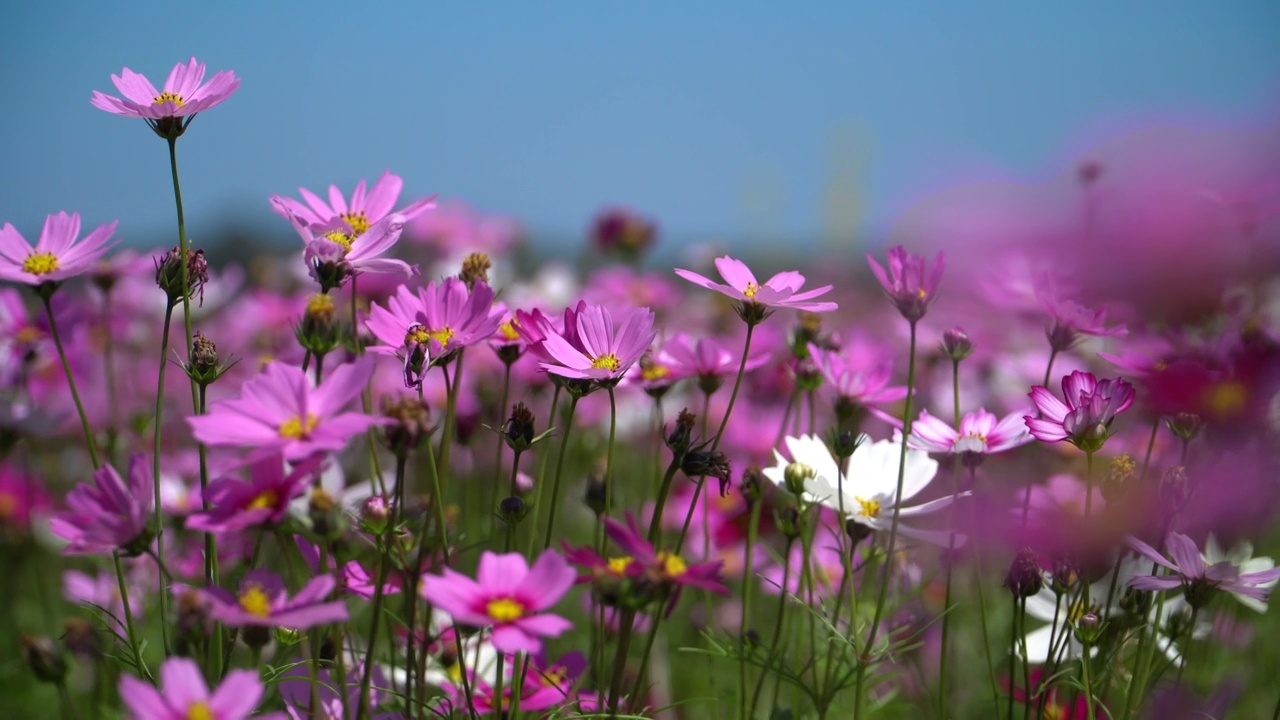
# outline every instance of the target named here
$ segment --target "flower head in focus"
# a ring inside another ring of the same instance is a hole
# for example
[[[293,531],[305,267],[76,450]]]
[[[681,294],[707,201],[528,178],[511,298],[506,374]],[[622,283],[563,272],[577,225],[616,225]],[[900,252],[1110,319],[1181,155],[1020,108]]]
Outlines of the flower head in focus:
[[[738,301],[740,316],[749,324],[756,324],[761,321],[776,308],[786,308],[816,312],[829,312],[837,309],[836,303],[812,301],[832,290],[830,285],[803,292],[798,292],[805,280],[804,276],[794,271],[785,271],[776,274],[762,284],[743,262],[726,255],[715,259],[715,265],[725,283],[717,283],[701,275],[685,269],[676,269],[675,273],[682,278],[702,287],[718,292]]]
[[[902,246],[897,246],[888,251],[888,271],[868,254],[867,259],[873,273],[887,295],[907,321],[914,323],[924,316],[929,305],[934,301],[946,264],[946,256],[941,251],[935,256],[931,271],[925,257],[910,253]]]
[[[46,218],[38,240],[34,247],[8,222],[0,230],[0,279],[36,286],[51,282],[60,282],[95,269],[98,261],[109,248],[108,242],[117,225],[116,220],[100,226],[78,241],[81,223],[79,214],[60,212]]]
[[[145,76],[124,68],[119,76],[112,75],[111,79],[124,98],[110,96],[95,90],[90,102],[94,107],[118,115],[145,119],[155,132],[162,137],[174,139],[182,134],[196,114],[222,103],[238,89],[241,80],[230,70],[219,71],[205,84],[206,65],[193,57],[186,63],[177,63],[169,74],[162,90],[158,91]]]
[[[230,627],[281,627],[298,630],[345,621],[349,615],[344,601],[328,599],[336,584],[333,576],[325,574],[312,578],[293,597],[289,597],[285,585],[279,576],[262,569],[255,569],[248,572],[240,582],[236,595],[223,588],[213,587],[202,591],[209,604],[209,611],[212,618]]]
[[[1135,395],[1133,385],[1122,379],[1105,379],[1100,381],[1091,373],[1076,371],[1062,378],[1062,387],[1065,401],[1060,401],[1043,386],[1035,386],[1029,394],[1041,417],[1024,416],[1024,420],[1032,435],[1043,442],[1054,442],[1065,440],[1088,452],[1097,451],[1112,433],[1111,425],[1116,416],[1128,409],[1133,403]]]
[[[619,325],[615,328],[613,314],[603,306],[587,305],[576,314],[572,336],[566,323],[565,334],[550,333],[542,340],[542,348],[555,361],[543,363],[542,367],[549,373],[566,378],[592,380],[603,382],[619,380],[644,354],[657,334],[653,328],[654,314],[646,308],[632,308],[622,314]],[[571,341],[575,336],[580,346]]]
[[[967,466],[977,466],[986,455],[1007,451],[1030,442],[1032,438],[1028,431],[1021,412],[1016,412],[999,419],[981,407],[978,411],[963,416],[958,430],[947,423],[923,410],[918,418],[911,426],[911,434],[908,439],[908,447],[933,453],[959,454]]]
[[[464,281],[452,276],[438,282],[431,282],[415,292],[402,285],[388,301],[385,308],[377,304],[372,304],[366,326],[382,344],[369,348],[372,352],[401,355],[405,362],[405,383],[407,387],[416,387],[421,384],[422,375],[431,365],[443,362],[459,349],[485,341],[498,331],[504,311],[501,305],[494,306],[494,291],[485,283],[478,280],[470,290]]]

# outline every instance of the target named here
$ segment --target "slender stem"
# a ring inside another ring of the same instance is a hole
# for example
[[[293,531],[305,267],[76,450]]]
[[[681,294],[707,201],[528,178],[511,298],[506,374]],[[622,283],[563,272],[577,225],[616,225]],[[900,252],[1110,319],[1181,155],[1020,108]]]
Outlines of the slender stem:
[[[915,360],[917,340],[917,329],[916,322],[910,321],[910,330],[907,393],[904,401],[903,440],[901,447],[892,521],[886,556],[884,573],[867,641],[864,648],[864,660],[859,663],[856,685],[856,709],[858,716],[862,718],[866,699],[866,669],[872,654],[892,577],[894,555],[898,532],[901,507],[901,498],[905,474],[907,447],[906,438],[910,436],[912,421],[912,406],[915,378]]]
[[[1018,631],[1017,635],[1023,662],[1023,682],[1025,690],[1024,699],[1024,720],[1028,720],[1032,703],[1032,689],[1030,675],[1030,664],[1026,642],[1026,597],[1021,597],[1017,608],[1018,620]]]
[[[993,699],[993,711],[999,707],[999,691],[991,648],[990,636],[987,622],[988,616],[985,595],[985,581],[980,548],[974,547],[974,567],[976,578],[976,586],[979,602],[979,615],[983,641],[982,643],[987,664],[989,681]]]
[[[1083,642],[1083,651],[1081,657],[1081,663],[1084,685],[1084,693],[1088,720],[1094,720],[1095,716],[1094,700],[1092,685],[1090,652],[1092,643],[1086,638]],[[1093,475],[1093,466],[1094,454],[1092,450],[1086,450],[1087,471],[1086,476],[1086,496],[1084,516],[1085,523],[1091,518],[1094,480]],[[1085,612],[1089,612],[1091,604],[1090,584],[1087,580],[1082,582],[1083,605]]]
[[[181,266],[182,298],[186,357],[190,358],[191,354],[193,338],[190,304],[191,287],[187,257],[189,242],[186,234],[183,208],[176,156],[176,137],[168,137],[168,144],[179,236],[179,253]],[[198,404],[197,382],[191,378],[190,383],[193,408]]]
[[[748,720],[747,685],[747,666],[746,662],[747,646],[747,629],[750,618],[753,583],[752,564],[753,551],[763,505],[761,498],[756,497],[751,505],[750,516],[745,544],[743,570],[743,597],[738,640],[740,645],[739,656],[739,679],[738,690],[741,720]]]
[[[755,325],[748,323],[745,341],[740,363],[728,404],[711,447],[713,452],[717,449],[727,425],[740,390],[744,375]]]
[[[525,555],[528,560],[532,558],[537,535],[536,520],[540,510],[544,485],[544,479],[549,453],[539,451],[539,467],[535,483],[532,510],[534,521],[530,523],[530,527]],[[548,416],[548,427],[554,427],[557,420],[558,405],[562,387],[557,383],[554,388],[551,404]]]
[[[374,592],[371,623],[363,673],[360,688],[358,718],[368,718],[370,709],[370,694],[374,656],[378,639],[378,633],[382,610],[384,592],[390,561],[390,542],[396,527],[396,523],[388,523],[380,538],[376,539],[379,561]],[[396,455],[395,481],[398,493],[404,482],[407,454],[399,451]]]
[[[115,462],[116,440],[118,436],[118,425],[119,405],[117,401],[117,389],[114,352],[115,346],[114,335],[111,331],[110,321],[113,316],[110,290],[104,290],[103,297],[103,311],[100,321],[105,329],[104,352],[105,389],[108,412],[108,446],[107,450],[108,462]]]
[[[163,323],[159,362],[159,366],[154,415],[153,452],[154,529],[156,534],[157,562],[163,566],[164,548],[164,531],[160,484],[160,462],[163,421],[163,404],[172,314],[176,300],[167,299]],[[167,603],[164,578],[162,574],[159,580],[159,591],[158,603],[164,651],[168,657],[170,645],[168,636]],[[196,406],[200,406],[198,396]],[[187,266],[184,260],[183,267]]]
[[[618,707],[622,682],[636,611],[631,608],[623,611],[620,617],[621,626],[614,661],[613,671],[609,694],[608,709],[610,717],[616,717],[618,713]]]
[[[562,436],[559,450],[555,475],[553,480],[549,514],[546,529],[543,550],[547,550],[550,546],[552,540],[557,507],[559,503],[559,497],[560,483],[564,467],[564,460],[574,415],[579,398],[577,394],[571,393],[571,400],[565,430]]]
[[[1009,641],[1008,659],[1009,665],[1009,691],[1006,698],[1006,719],[1013,720],[1014,691],[1017,685],[1017,660],[1016,653],[1018,630],[1017,598],[1014,598],[1014,607],[1011,613],[1011,629]]]
[[[778,649],[778,645],[783,635],[784,620],[786,613],[786,604],[791,570],[790,553],[794,542],[794,538],[788,538],[782,557],[784,558],[782,580],[779,589],[779,598],[775,616],[775,623],[770,644],[770,658],[762,672],[761,680],[757,685],[753,695],[749,716],[754,718],[765,679],[762,675],[771,669],[775,658],[781,659]]]
[[[659,493],[656,502],[653,516],[652,516],[647,538],[651,545],[657,546],[658,538],[661,532],[663,512],[673,479],[680,466],[680,456],[673,456],[672,460],[663,476]]]
[[[614,500],[613,493],[613,467],[617,420],[617,408],[614,389],[611,385],[607,390],[610,404],[610,414],[609,437],[606,454],[605,483],[605,503],[602,517],[608,517]]]
[[[491,484],[493,495],[485,507],[494,507],[497,503],[496,499],[502,474],[504,441],[501,433],[495,433],[495,455],[493,479]],[[511,364],[504,364],[504,380],[496,427],[500,429],[505,421],[508,410],[509,395],[511,378]],[[513,489],[511,495],[516,495]]]
[[[948,687],[948,669],[952,595],[953,589],[953,574],[955,559],[955,502],[948,509],[948,522],[949,532],[946,558],[945,577],[944,614],[942,619],[941,638],[939,654],[938,718],[945,718]],[[953,359],[952,364],[954,424],[958,431],[961,422],[959,372],[960,359]],[[958,494],[959,486],[959,458],[957,454],[952,464],[952,498]]]
[[[46,291],[40,290],[39,294],[43,302],[53,338],[55,343],[74,403],[77,409],[92,464],[95,469],[101,467],[96,445],[83,405],[81,401],[67,357],[60,336],[51,306],[51,298],[53,290]]]
[[[116,573],[118,586],[124,611],[128,640],[136,664],[136,668],[139,674],[150,676],[150,672],[143,661],[137,638],[131,605],[121,562],[119,551],[113,551],[113,562]]]

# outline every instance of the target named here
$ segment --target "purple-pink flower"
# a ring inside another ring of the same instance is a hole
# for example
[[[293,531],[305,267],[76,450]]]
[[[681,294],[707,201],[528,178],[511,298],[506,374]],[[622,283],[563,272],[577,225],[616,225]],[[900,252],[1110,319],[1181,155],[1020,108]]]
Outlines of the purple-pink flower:
[[[530,568],[520,553],[497,554],[485,551],[481,556],[475,580],[445,567],[442,576],[426,579],[421,590],[423,597],[438,609],[450,614],[455,622],[475,626],[493,626],[492,645],[502,653],[537,652],[542,647],[538,637],[555,637],[571,628],[573,623],[558,615],[543,612],[558,602],[574,583],[576,576],[563,557],[553,551],[545,551]]]
[[[1195,542],[1185,535],[1170,531],[1166,537],[1165,546],[1169,559],[1138,538],[1129,538],[1130,546],[1146,558],[1168,570],[1171,574],[1139,576],[1130,580],[1130,587],[1141,590],[1160,591],[1179,588],[1183,589],[1188,603],[1195,607],[1201,607],[1209,601],[1217,589],[1264,603],[1280,576],[1280,568],[1242,574],[1239,567],[1227,560],[1208,565]]]
[[[92,106],[114,114],[151,120],[190,116],[220,104],[236,91],[241,81],[231,70],[218,71],[207,83],[202,85],[207,67],[192,57],[187,64],[179,63],[170,71],[162,90],[158,91],[145,76],[124,68],[119,76],[111,75],[112,81],[125,99],[107,95],[95,90],[91,99]]]
[[[542,367],[549,373],[567,378],[606,381],[619,379],[640,359],[654,339],[656,332],[653,328],[654,314],[647,308],[634,308],[624,311],[616,329],[612,313],[604,306],[588,305],[576,313],[574,330],[578,344],[572,342],[567,321],[565,335],[550,333],[542,340],[542,349],[555,361],[543,363]]]
[[[732,351],[716,338],[700,338],[695,341],[684,333],[678,333],[663,345],[653,359],[658,366],[667,368],[668,373],[675,378],[696,377],[704,391],[715,391],[726,376],[736,373],[741,362],[741,352]],[[758,352],[748,356],[743,371],[750,371],[761,367],[770,360],[770,352]]]
[[[405,361],[405,383],[407,387],[419,387],[426,369],[460,349],[484,341],[496,333],[503,317],[504,308],[494,305],[494,292],[486,283],[478,281],[471,290],[463,280],[450,276],[439,282],[432,282],[414,292],[403,285],[388,299],[386,309],[376,303],[371,306],[366,326],[382,344],[370,348],[371,352],[400,355]]]
[[[186,418],[196,439],[210,446],[250,446],[254,447],[253,459],[280,452],[288,462],[301,460],[316,452],[338,451],[344,447],[349,438],[383,421],[367,414],[340,411],[365,388],[374,370],[374,358],[366,357],[333,369],[319,387],[313,388],[302,369],[274,361],[268,364],[261,373],[243,384],[240,397],[214,403],[208,414]]]
[[[865,354],[847,357],[835,350],[828,350],[810,342],[808,349],[811,358],[817,367],[827,385],[831,387],[839,401],[867,406],[895,402],[907,396],[906,386],[888,386],[892,375],[892,363],[886,359],[868,363]]]
[[[1036,439],[1046,442],[1067,441],[1087,451],[1096,451],[1111,434],[1110,427],[1116,416],[1129,408],[1133,403],[1135,395],[1133,385],[1122,379],[1105,379],[1100,381],[1091,373],[1076,371],[1062,378],[1062,386],[1065,402],[1059,400],[1043,386],[1035,386],[1029,394],[1041,417],[1024,416],[1024,420],[1031,433]]]
[[[117,225],[116,220],[100,226],[78,241],[81,225],[79,213],[60,212],[46,217],[38,241],[34,247],[8,222],[0,230],[0,279],[37,286],[47,282],[59,282],[81,274],[96,267],[96,263],[110,247],[108,242]]]
[[[715,259],[715,264],[725,284],[715,282],[701,275],[685,269],[676,269],[675,274],[702,287],[718,292],[741,302],[745,306],[752,305],[767,308],[788,308],[813,312],[829,312],[837,309],[836,302],[812,302],[812,300],[829,292],[833,286],[828,285],[804,292],[798,292],[805,280],[804,276],[794,271],[786,271],[775,274],[762,284],[743,262],[726,255]]]
[[[298,188],[305,204],[294,199],[276,195],[270,196],[270,204],[276,213],[289,220],[296,220],[307,226],[322,225],[338,220],[344,222],[355,236],[363,234],[380,221],[391,215],[403,188],[403,179],[387,170],[367,192],[365,179],[358,182],[348,201],[336,184],[328,188],[328,202],[305,188]],[[402,221],[407,221],[434,207],[434,195],[413,203],[394,214],[401,216]]]
[[[188,529],[219,533],[235,531],[281,522],[288,513],[291,501],[304,493],[311,484],[325,458],[324,454],[316,454],[293,467],[286,474],[284,457],[273,453],[250,465],[248,481],[232,476],[216,479],[209,484],[204,494],[210,510],[191,515],[184,526]]]
[[[342,600],[327,600],[337,583],[332,576],[325,574],[312,578],[293,597],[289,597],[285,585],[279,576],[262,569],[256,569],[248,572],[240,582],[235,596],[223,588],[213,587],[201,591],[208,602],[210,616],[215,620],[231,627],[255,626],[260,627],[281,627],[298,630],[345,621],[348,617],[348,609]]]
[[[974,466],[980,463],[985,455],[1006,451],[1030,442],[1032,438],[1028,431],[1021,412],[1015,412],[998,419],[983,408],[963,416],[958,429],[923,410],[911,427],[911,434],[907,441],[909,447],[932,453],[960,454],[967,465]]]
[[[310,226],[293,215],[288,218],[304,244],[304,261],[312,278],[321,284],[323,290],[342,285],[353,275],[362,273],[399,275],[405,277],[416,274],[417,268],[399,259],[382,257],[400,238],[405,222],[404,216],[392,213],[357,233],[345,220],[333,219]]]
[[[165,661],[159,670],[159,687],[130,675],[122,675],[119,688],[121,700],[129,709],[134,720],[244,720],[253,714],[264,694],[264,687],[258,676],[258,670],[231,670],[216,689],[211,692],[196,661],[185,657],[174,657]],[[255,717],[281,720],[286,717],[279,712]]]
[[[934,301],[946,264],[946,255],[938,251],[931,271],[924,256],[909,253],[903,246],[896,246],[888,251],[888,271],[868,253],[867,258],[870,268],[887,295],[907,320],[914,323],[924,316],[929,305]]]
[[[154,491],[151,472],[144,454],[136,453],[130,459],[127,484],[109,463],[94,472],[92,485],[81,483],[69,492],[66,498],[67,510],[51,519],[51,531],[71,544],[63,551],[67,554],[108,554],[120,549],[133,556],[145,551],[151,534],[146,527],[154,504]]]

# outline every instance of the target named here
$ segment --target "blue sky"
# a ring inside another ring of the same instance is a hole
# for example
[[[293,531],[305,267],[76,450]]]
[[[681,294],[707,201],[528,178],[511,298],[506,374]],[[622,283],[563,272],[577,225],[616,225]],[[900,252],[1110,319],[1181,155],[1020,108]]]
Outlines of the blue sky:
[[[577,238],[593,213],[605,204],[624,202],[658,219],[668,240],[787,238],[809,243],[825,233],[877,234],[924,188],[968,167],[995,164],[1026,173],[1062,172],[1073,161],[1066,152],[1097,127],[1143,113],[1255,114],[1280,98],[1280,2],[1155,1],[1042,3],[936,1],[907,3],[531,3],[4,3],[0,21],[8,29],[0,50],[0,91],[7,100],[0,122],[0,219],[34,233],[47,212],[78,209],[90,225],[120,218],[120,236],[146,244],[169,242],[173,213],[164,144],[141,124],[95,110],[87,103],[93,89],[114,92],[109,77],[126,65],[160,83],[173,64],[192,56],[243,77],[241,90],[227,103],[200,116],[178,146],[191,235],[218,234],[232,218],[282,238],[289,229],[269,212],[266,195],[374,178],[386,168],[405,176],[407,195],[438,193],[522,218],[540,239]]]

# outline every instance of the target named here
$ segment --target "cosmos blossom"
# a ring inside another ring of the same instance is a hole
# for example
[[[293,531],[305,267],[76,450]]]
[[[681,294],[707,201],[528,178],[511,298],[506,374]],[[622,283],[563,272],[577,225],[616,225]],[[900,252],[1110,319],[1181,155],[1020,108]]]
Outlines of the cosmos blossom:
[[[1055,442],[1065,440],[1083,449],[1096,451],[1111,433],[1111,425],[1116,416],[1128,409],[1133,403],[1135,395],[1133,385],[1122,379],[1105,379],[1100,381],[1091,373],[1076,371],[1062,378],[1062,388],[1065,402],[1059,400],[1043,386],[1034,386],[1029,395],[1042,417],[1023,416],[1031,435],[1044,442]]]
[[[366,387],[374,369],[374,358],[364,357],[352,363],[342,365],[329,372],[320,386],[313,388],[301,368],[277,362],[268,363],[261,373],[243,384],[240,397],[214,403],[207,414],[186,418],[197,440],[211,446],[254,447],[250,460],[277,453],[290,462],[301,460],[316,452],[330,452],[342,449],[351,437],[384,420],[360,413],[340,411]]]
[[[328,573],[312,578],[293,597],[289,597],[285,585],[279,576],[263,569],[256,569],[248,572],[240,582],[235,595],[220,587],[212,587],[201,591],[208,602],[210,617],[230,627],[254,626],[265,627],[283,627],[298,630],[344,621],[348,619],[348,611],[344,601],[328,599],[337,582]]]
[[[8,222],[0,230],[0,279],[36,286],[48,282],[59,282],[82,274],[96,267],[98,261],[114,243],[108,243],[117,225],[116,220],[100,226],[80,240],[81,219],[78,213],[61,212],[46,217],[38,241],[34,247]]]
[[[576,314],[576,336],[582,347],[576,347],[566,336],[553,333],[547,335],[542,342],[544,349],[555,361],[543,363],[542,367],[549,373],[563,377],[604,381],[620,379],[644,354],[656,335],[653,325],[655,315],[647,308],[633,308],[623,312],[616,330],[612,313],[603,306],[587,305]]]
[[[325,456],[318,453],[294,466],[286,474],[284,457],[276,454],[269,455],[250,465],[248,482],[232,475],[211,481],[205,493],[210,510],[192,515],[185,524],[188,529],[222,533],[281,522],[289,512],[291,501],[305,492],[318,472]]]
[[[403,285],[388,299],[385,307],[375,303],[371,307],[366,326],[381,343],[370,348],[371,352],[400,355],[405,361],[405,383],[407,387],[419,387],[423,372],[434,363],[447,357],[459,349],[485,341],[497,332],[505,310],[503,306],[494,304],[494,292],[488,284],[478,280],[470,290],[463,280],[450,276],[439,282],[430,282],[415,292]]]
[[[1130,580],[1129,586],[1139,590],[1158,591],[1182,588],[1188,602],[1194,607],[1206,605],[1217,589],[1264,604],[1280,577],[1280,568],[1271,568],[1242,574],[1241,567],[1228,559],[1219,559],[1211,564],[1207,563],[1194,541],[1186,535],[1170,531],[1164,543],[1169,559],[1138,538],[1130,538],[1129,545],[1144,557],[1169,571],[1163,575],[1140,575]]]
[[[231,70],[218,71],[207,83],[203,83],[207,67],[193,57],[186,63],[177,63],[169,74],[161,92],[144,76],[124,68],[119,76],[112,74],[111,79],[125,99],[110,96],[95,90],[90,102],[94,107],[118,115],[152,120],[187,117],[216,106],[231,96],[239,88],[240,80]]]
[[[798,292],[805,280],[804,276],[794,271],[786,271],[775,274],[762,284],[743,262],[726,255],[715,259],[715,265],[725,283],[721,284],[688,270],[676,268],[675,273],[680,277],[702,287],[718,292],[739,301],[769,308],[786,308],[816,312],[829,312],[837,309],[836,302],[813,302],[814,298],[820,297],[830,291],[832,286],[828,285],[804,292]]]
[[[127,484],[109,463],[94,472],[92,485],[81,483],[66,496],[67,511],[60,513],[51,520],[52,533],[70,542],[64,552],[68,554],[108,554],[121,549],[134,556],[146,550],[136,546],[150,540],[147,524],[154,504],[154,490],[151,471],[145,456],[138,452],[130,458]]]
[[[979,464],[985,455],[1007,451],[1030,442],[1032,438],[1028,431],[1021,410],[998,419],[982,407],[975,412],[963,415],[958,429],[923,410],[917,420],[912,424],[908,444],[911,448],[933,453],[960,454],[967,464]]]
[[[495,554],[487,551],[481,554],[475,580],[448,568],[443,568],[443,575],[424,582],[420,593],[438,609],[451,614],[455,623],[479,626],[492,626],[492,645],[503,653],[536,652],[542,647],[538,637],[558,636],[572,627],[572,623],[561,616],[544,612],[558,602],[573,584],[576,576],[563,557],[553,551],[545,551],[530,568],[520,553]]]
[[[325,286],[328,278],[336,274],[334,268],[340,268],[339,281],[333,284],[341,285],[347,277],[361,273],[398,275],[406,278],[417,273],[416,267],[396,258],[381,257],[399,241],[406,219],[397,213],[380,219],[357,234],[344,220],[336,219],[312,225],[305,224],[292,215],[288,218],[304,243],[304,260],[313,279]]]
[[[946,266],[946,256],[941,251],[935,256],[931,271],[924,256],[909,253],[903,246],[896,246],[888,251],[888,271],[868,253],[867,258],[871,270],[886,294],[907,320],[914,323],[924,316],[928,307],[936,298],[936,293]]]
[[[328,188],[328,202],[306,188],[299,188],[299,193],[305,202],[273,194],[269,200],[273,210],[286,219],[295,220],[307,226],[324,225],[337,220],[344,222],[355,236],[362,235],[380,221],[392,215],[403,188],[403,178],[386,170],[371,188],[366,191],[366,181],[362,179],[356,184],[349,201],[335,184]],[[394,213],[406,222],[433,208],[435,195],[416,201]]]
[[[832,388],[841,401],[865,406],[895,402],[906,397],[908,389],[904,386],[889,386],[892,375],[892,364],[887,360],[877,360],[873,363],[863,361],[868,359],[856,355],[847,356],[836,350],[828,350],[810,342],[808,349],[811,358],[816,365],[826,384]]]
[[[678,333],[665,343],[653,359],[659,366],[664,367],[675,377],[696,377],[703,388],[713,390],[718,387],[724,378],[737,372],[741,359],[740,351],[728,349],[725,344],[715,338],[706,337],[695,340],[683,333]],[[744,368],[747,373],[768,363],[771,358],[770,352],[757,352],[748,356]]]
[[[209,688],[197,663],[188,657],[172,657],[164,662],[159,669],[159,687],[131,675],[123,675],[120,680],[120,697],[136,720],[245,720],[251,716],[264,695],[265,688],[259,678],[257,670],[230,670],[215,690]],[[285,720],[286,716],[280,712],[254,716],[271,720]]]

